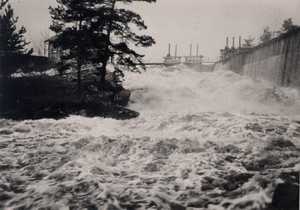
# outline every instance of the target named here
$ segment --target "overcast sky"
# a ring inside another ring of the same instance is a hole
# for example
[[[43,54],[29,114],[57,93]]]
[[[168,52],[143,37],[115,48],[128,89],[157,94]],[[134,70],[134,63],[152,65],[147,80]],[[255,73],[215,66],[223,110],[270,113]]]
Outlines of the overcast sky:
[[[201,54],[212,59],[218,56],[220,48],[224,47],[226,36],[237,36],[241,35],[246,38],[249,36],[258,37],[265,26],[270,26],[272,30],[279,29],[284,19],[291,17],[296,24],[300,24],[300,0],[157,0],[157,3],[140,3],[132,5],[133,10],[141,14],[149,28],[147,32],[153,36],[158,44],[143,51],[149,60],[160,60],[167,52],[167,46],[169,42],[174,44],[177,43],[179,47],[179,55],[189,54],[189,43],[199,44]],[[50,19],[48,11],[48,7],[55,4],[55,0],[10,0],[16,13],[20,18],[20,23],[27,27],[29,41],[38,44],[42,38],[42,33],[46,33],[49,27]]]

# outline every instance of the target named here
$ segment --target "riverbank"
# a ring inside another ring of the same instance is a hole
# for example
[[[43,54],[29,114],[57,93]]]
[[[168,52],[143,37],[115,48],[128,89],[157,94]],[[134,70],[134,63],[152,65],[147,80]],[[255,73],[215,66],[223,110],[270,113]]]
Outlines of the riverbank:
[[[139,116],[137,112],[130,110],[126,108],[130,97],[130,91],[125,89],[121,85],[117,86],[113,82],[109,81],[101,85],[95,76],[87,75],[84,78],[81,91],[78,90],[76,79],[71,76],[65,77],[42,75],[37,76],[29,76],[1,79],[1,87],[0,96],[1,106],[0,117],[4,118],[20,120],[27,119],[34,119],[49,118],[58,119],[66,117],[70,115],[80,115],[92,117],[96,116],[107,117],[118,119],[128,119]]]

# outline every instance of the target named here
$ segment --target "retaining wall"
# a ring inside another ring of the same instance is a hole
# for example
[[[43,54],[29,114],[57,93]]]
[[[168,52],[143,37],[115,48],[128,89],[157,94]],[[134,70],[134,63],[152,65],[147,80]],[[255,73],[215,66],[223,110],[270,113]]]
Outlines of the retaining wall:
[[[255,79],[263,79],[271,82],[277,85],[284,86],[295,86],[300,87],[300,29],[295,29],[297,30],[292,31],[270,41],[264,44],[258,46],[252,49],[248,52],[238,53],[223,61],[216,65],[215,69],[222,68],[228,69],[241,74],[247,75]]]

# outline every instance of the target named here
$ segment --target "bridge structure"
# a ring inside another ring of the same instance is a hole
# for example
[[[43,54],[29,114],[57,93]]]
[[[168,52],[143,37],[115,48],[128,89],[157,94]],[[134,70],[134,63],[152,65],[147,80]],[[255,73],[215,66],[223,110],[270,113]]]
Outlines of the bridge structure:
[[[185,56],[178,56],[177,53],[177,45],[176,43],[175,48],[174,55],[171,54],[171,44],[169,44],[168,50],[168,54],[164,57],[164,61],[161,63],[158,64],[160,65],[171,66],[181,64],[191,65],[210,64],[214,64],[215,62],[215,61],[204,60],[204,56],[199,54],[199,44],[197,44],[196,49],[196,54],[193,54],[193,46],[191,43],[189,50],[189,55]],[[151,65],[151,63],[148,63],[148,65]]]
[[[172,66],[182,64],[193,66],[202,65],[200,64],[207,65],[215,64],[217,62],[215,61],[210,61],[209,59],[205,59],[205,57],[204,56],[199,54],[199,45],[197,44],[196,50],[196,54],[193,55],[193,46],[191,43],[189,50],[189,55],[185,56],[178,56],[178,47],[176,43],[174,50],[174,54],[172,56],[171,49],[171,44],[169,44],[168,47],[168,52],[166,56],[164,57],[163,58],[163,62],[145,62],[144,65],[147,66]],[[141,64],[135,64],[138,65],[143,65]]]

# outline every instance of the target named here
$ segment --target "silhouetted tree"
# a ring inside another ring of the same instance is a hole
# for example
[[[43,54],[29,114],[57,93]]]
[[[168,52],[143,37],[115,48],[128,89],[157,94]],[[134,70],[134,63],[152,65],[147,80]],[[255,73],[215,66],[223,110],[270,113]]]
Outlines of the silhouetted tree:
[[[147,47],[152,45],[155,41],[149,36],[136,34],[131,28],[131,25],[136,25],[138,29],[146,29],[144,22],[139,15],[129,10],[116,8],[116,1],[128,3],[136,0],[57,0],[58,6],[54,8],[50,7],[50,13],[52,17],[52,23],[50,29],[57,33],[56,45],[61,48],[62,52],[61,58],[63,67],[67,68],[71,65],[76,65],[79,89],[81,85],[81,69],[84,64],[98,64],[98,68],[102,82],[104,82],[108,63],[112,59],[115,70],[115,75],[122,75],[122,69],[125,67],[131,70],[136,70],[139,63],[143,67],[142,56],[129,47],[132,45]],[[147,2],[153,2],[156,0],[139,0]]]
[[[8,0],[1,0],[0,3],[0,9],[1,11],[8,2]]]
[[[154,39],[150,36],[146,35],[139,35],[132,30],[131,26],[135,25],[137,29],[141,30],[148,29],[140,15],[128,9],[116,8],[116,3],[118,2],[131,3],[135,1],[142,1],[150,3],[157,0],[135,0],[131,1],[127,0],[108,0],[103,2],[101,6],[105,11],[104,16],[105,42],[105,51],[104,56],[102,60],[102,66],[100,69],[102,81],[105,79],[106,69],[109,60],[113,60],[114,70],[114,74],[118,76],[123,76],[123,70],[137,71],[141,68],[145,68],[142,59],[144,56],[136,52],[131,46],[136,46],[147,47],[151,46],[155,43]]]
[[[264,28],[263,34],[259,37],[261,38],[259,38],[261,43],[265,43],[271,40],[272,38],[272,32],[271,32],[269,27],[265,27],[267,28]]]
[[[88,64],[96,62],[96,57],[101,57],[104,48],[101,24],[100,20],[102,19],[102,10],[96,7],[96,3],[103,1],[85,0],[57,0],[58,6],[54,8],[50,7],[50,12],[52,19],[52,23],[50,27],[51,30],[57,33],[54,43],[54,47],[59,48],[61,53],[61,61],[58,65],[61,71],[73,66],[77,71],[77,75],[78,89],[81,90],[81,76],[82,66]]]
[[[284,20],[281,28],[281,33],[286,33],[292,31],[293,31],[299,28],[299,26],[294,24],[292,18],[287,18],[289,19]]]
[[[18,31],[17,27],[18,17],[14,17],[14,12],[10,4],[7,4],[7,5],[4,10],[3,14],[0,14],[0,52],[5,55],[9,53],[30,54],[31,54],[33,50],[32,49],[28,50],[27,51],[26,46],[31,43],[26,41],[23,35],[27,32],[26,31],[25,27],[23,25]],[[7,1],[2,1],[1,4],[2,10],[3,8]]]

